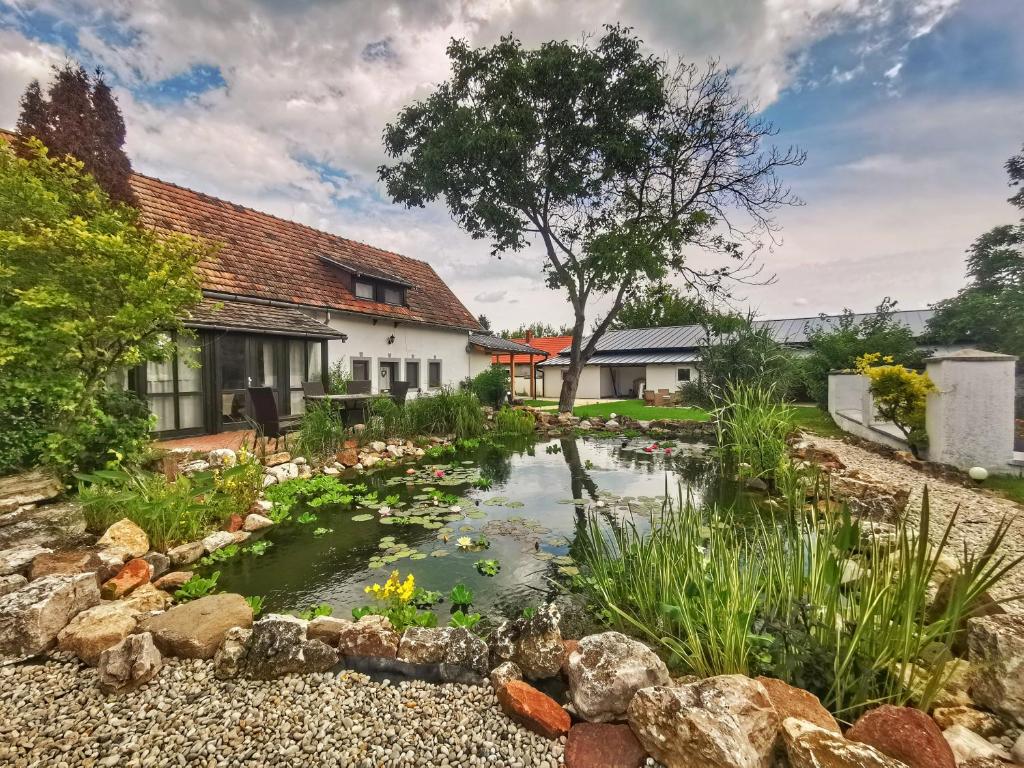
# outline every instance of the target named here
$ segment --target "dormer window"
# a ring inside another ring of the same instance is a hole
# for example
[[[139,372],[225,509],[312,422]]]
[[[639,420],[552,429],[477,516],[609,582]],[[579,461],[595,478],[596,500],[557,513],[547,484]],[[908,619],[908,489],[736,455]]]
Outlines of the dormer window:
[[[403,292],[400,288],[383,286],[381,292],[383,301],[388,304],[400,306],[403,304]]]
[[[357,280],[355,283],[355,294],[357,298],[373,301],[375,300],[375,286],[371,283]]]

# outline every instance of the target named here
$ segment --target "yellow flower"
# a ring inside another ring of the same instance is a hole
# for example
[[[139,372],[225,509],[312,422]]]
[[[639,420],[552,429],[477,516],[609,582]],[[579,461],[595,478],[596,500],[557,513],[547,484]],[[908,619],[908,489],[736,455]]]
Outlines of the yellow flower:
[[[457,543],[460,548],[468,549],[471,546],[472,542],[471,538],[467,536],[462,536],[457,539]]]

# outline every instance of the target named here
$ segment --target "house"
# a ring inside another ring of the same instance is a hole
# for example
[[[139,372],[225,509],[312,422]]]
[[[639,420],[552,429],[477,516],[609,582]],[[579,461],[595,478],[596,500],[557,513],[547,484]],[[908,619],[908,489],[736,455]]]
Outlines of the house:
[[[641,397],[645,390],[674,392],[679,386],[697,378],[703,349],[708,345],[707,333],[702,325],[683,326],[609,331],[598,341],[595,352],[584,368],[578,385],[577,398],[622,398]],[[811,330],[837,323],[841,315],[753,321],[756,328],[768,327],[776,341],[798,351],[809,347],[808,334]],[[538,366],[545,372],[543,393],[545,397],[559,397],[562,377],[569,364],[569,350],[567,346]],[[910,328],[917,339],[924,337],[932,310],[896,311],[896,319]],[[854,315],[858,323],[870,314]]]
[[[132,180],[144,223],[154,229],[185,233],[220,245],[200,265],[204,299],[185,321],[197,338],[177,340],[177,353],[166,363],[151,363],[129,375],[130,385],[149,402],[162,436],[202,434],[246,427],[248,406],[247,386],[272,386],[282,415],[304,412],[303,381],[325,380],[329,367],[337,365],[354,380],[370,381],[373,392],[387,391],[393,381],[409,381],[411,398],[458,383],[489,364],[491,352],[470,345],[470,336],[481,328],[474,317],[428,263],[325,232],[137,173]]]
[[[509,354],[495,354],[492,359],[492,364],[512,365],[514,373],[513,394],[534,397],[544,392],[544,370],[537,365],[549,357],[556,355],[571,344],[572,336],[568,335],[545,337],[534,337],[529,330],[524,338],[512,338],[511,342],[526,345],[535,351],[511,355],[511,361]],[[531,388],[531,378],[534,384]]]

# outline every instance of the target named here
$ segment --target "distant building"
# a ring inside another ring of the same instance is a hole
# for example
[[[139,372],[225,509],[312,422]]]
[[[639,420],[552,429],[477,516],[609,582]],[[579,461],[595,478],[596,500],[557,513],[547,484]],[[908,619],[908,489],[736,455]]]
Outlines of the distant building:
[[[511,363],[514,367],[514,391],[516,395],[527,396],[539,396],[545,391],[544,382],[544,369],[538,366],[547,357],[554,356],[571,345],[572,335],[544,337],[535,337],[528,331],[525,337],[511,339],[511,341],[532,348],[536,352],[513,354]],[[510,365],[510,358],[508,353],[499,353],[492,356],[492,364]],[[535,383],[531,390],[531,377]],[[545,354],[537,355],[536,350]]]

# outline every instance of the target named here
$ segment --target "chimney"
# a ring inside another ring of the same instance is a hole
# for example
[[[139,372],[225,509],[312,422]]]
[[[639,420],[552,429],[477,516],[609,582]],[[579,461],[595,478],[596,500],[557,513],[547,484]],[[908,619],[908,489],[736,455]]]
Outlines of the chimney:
[[[531,342],[533,337],[532,336],[532,330],[527,329],[529,330],[526,331],[526,336],[525,341],[528,346]]]

